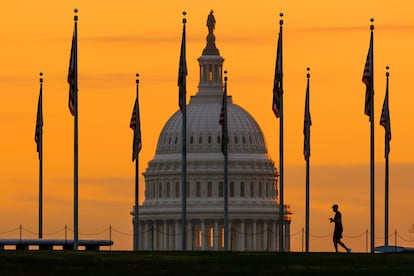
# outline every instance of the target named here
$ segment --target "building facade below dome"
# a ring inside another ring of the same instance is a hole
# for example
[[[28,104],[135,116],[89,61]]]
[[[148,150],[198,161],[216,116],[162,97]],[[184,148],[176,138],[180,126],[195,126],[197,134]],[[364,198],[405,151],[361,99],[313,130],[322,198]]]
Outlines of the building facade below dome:
[[[182,232],[182,207],[181,186],[182,164],[182,114],[179,110],[167,121],[159,137],[155,157],[150,161],[144,174],[145,180],[145,200],[138,210],[139,230],[139,250],[182,250],[182,241],[185,234],[186,250],[224,250],[224,159],[221,150],[221,128],[219,120],[223,94],[223,81],[222,66],[224,61],[216,47],[214,34],[215,20],[211,11],[207,21],[208,30],[207,45],[198,61],[200,65],[200,77],[199,90],[187,106],[186,155],[187,172],[186,177],[186,229]],[[277,171],[268,154],[264,136],[258,124],[249,113],[232,102],[232,98],[228,97],[227,111],[228,133],[228,249],[234,251],[279,251],[279,205],[277,199]],[[284,206],[283,232],[284,236],[284,251],[290,251],[290,234],[291,212],[288,206]]]

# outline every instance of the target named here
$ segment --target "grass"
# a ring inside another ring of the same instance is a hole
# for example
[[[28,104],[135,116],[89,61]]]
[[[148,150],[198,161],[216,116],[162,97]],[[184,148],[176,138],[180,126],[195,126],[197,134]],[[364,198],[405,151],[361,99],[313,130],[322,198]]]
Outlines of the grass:
[[[340,253],[266,253],[194,252],[132,252],[120,251],[92,252],[80,251],[76,252],[70,251],[0,251],[0,275],[4,276],[13,275],[71,275],[75,276],[87,275],[198,275],[312,275],[411,275],[414,270],[414,254],[408,253],[372,254],[354,253],[350,254]]]

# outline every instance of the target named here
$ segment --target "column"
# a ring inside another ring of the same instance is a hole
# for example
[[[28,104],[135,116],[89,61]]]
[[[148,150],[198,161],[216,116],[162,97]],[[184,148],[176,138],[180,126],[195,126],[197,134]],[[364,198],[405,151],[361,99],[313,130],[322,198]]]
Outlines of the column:
[[[241,220],[240,230],[241,234],[240,235],[241,237],[240,242],[241,240],[239,247],[241,251],[246,251],[245,240],[246,235],[245,230],[245,225],[244,220]]]
[[[187,250],[193,250],[194,246],[194,232],[191,220],[188,220],[188,228],[186,232],[187,246]]]
[[[267,251],[269,251],[268,230],[268,228],[267,221],[264,221],[263,224],[263,246],[262,250]]]
[[[142,250],[148,250],[148,241],[149,237],[148,232],[148,221],[145,221],[144,224],[144,231],[143,235],[142,235],[144,239],[142,243],[141,242]]]
[[[285,227],[285,245],[284,247],[286,252],[289,252],[290,250],[290,223],[288,222],[286,222]]]
[[[179,227],[180,227],[179,219],[178,221],[177,219],[174,223],[175,227],[175,240],[174,249],[176,250],[180,250],[180,247],[181,235],[179,235],[180,231]]]
[[[272,221],[272,230],[271,234],[272,240],[271,238],[272,243],[270,244],[272,244],[271,249],[272,247],[272,251],[276,251],[276,242],[277,238],[276,233],[276,221],[274,221],[276,220]]]
[[[232,234],[232,222],[233,221],[229,220],[228,225],[228,243],[229,241],[228,248],[231,252],[233,248],[234,243],[233,245]]]
[[[276,239],[275,243],[276,247],[276,251],[280,250],[279,249],[279,219],[276,223],[275,236]]]
[[[168,248],[168,228],[167,230],[168,224],[166,220],[165,219],[163,223],[162,238],[162,247],[160,247],[164,250],[167,250]]]
[[[201,250],[204,251],[206,250],[206,232],[205,221],[203,220],[201,220]]]
[[[155,221],[153,221],[153,228],[152,232],[153,240],[152,249],[154,250],[158,250],[158,235],[157,222]]]
[[[256,225],[256,220],[253,220],[252,223],[252,251],[256,251],[257,249],[257,238],[256,234],[257,236]]]
[[[219,239],[220,235],[219,234],[218,222],[216,219],[214,222],[213,243],[214,241],[214,250],[217,251],[219,250]]]

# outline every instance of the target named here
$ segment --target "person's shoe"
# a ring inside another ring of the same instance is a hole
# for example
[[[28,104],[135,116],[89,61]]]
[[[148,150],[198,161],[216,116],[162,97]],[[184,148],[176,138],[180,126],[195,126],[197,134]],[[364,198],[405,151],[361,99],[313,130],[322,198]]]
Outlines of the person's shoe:
[[[347,250],[347,253],[351,253],[351,248],[347,248],[346,252]]]

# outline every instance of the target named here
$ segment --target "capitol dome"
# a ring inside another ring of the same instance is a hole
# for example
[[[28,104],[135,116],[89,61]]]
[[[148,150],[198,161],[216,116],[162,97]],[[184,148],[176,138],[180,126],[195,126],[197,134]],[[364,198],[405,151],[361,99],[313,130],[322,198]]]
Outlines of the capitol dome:
[[[220,94],[213,96],[204,96],[198,95],[192,98],[187,108],[187,134],[188,138],[187,143],[187,153],[204,153],[221,152],[221,127],[219,124],[219,118],[222,101],[222,91]],[[232,103],[231,98],[229,96],[227,112],[229,140],[228,149],[229,153],[260,153],[265,154],[267,151],[263,135],[259,126],[252,116],[242,108]],[[182,147],[181,139],[182,129],[182,114],[178,110],[166,123],[159,137],[156,155],[181,153]]]
[[[223,96],[223,60],[215,44],[214,28],[215,21],[211,11],[207,25],[209,30],[206,47],[198,61],[200,65],[200,81],[196,95],[192,96],[186,108],[186,176],[186,246],[188,250],[221,250],[225,249],[223,236],[224,226],[223,204],[224,200],[224,159],[221,147],[222,127],[219,122]],[[251,115],[241,107],[233,103],[232,96],[227,96],[228,156],[228,231],[229,249],[235,251],[278,251],[279,206],[277,199],[277,171],[268,154],[265,140],[259,125]],[[182,152],[183,114],[179,109],[166,123],[160,134],[155,155],[144,172],[145,182],[145,200],[138,210],[139,230],[139,250],[182,250],[182,211],[181,180],[183,164]],[[285,250],[290,250],[289,236],[291,216],[289,208],[285,206],[284,216]]]

